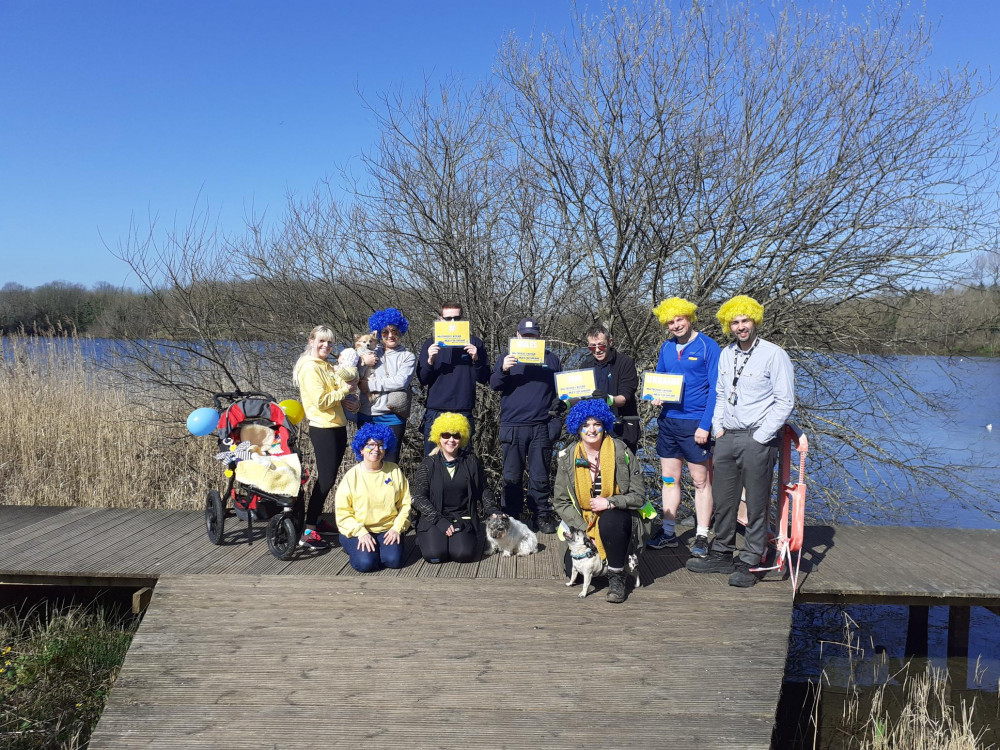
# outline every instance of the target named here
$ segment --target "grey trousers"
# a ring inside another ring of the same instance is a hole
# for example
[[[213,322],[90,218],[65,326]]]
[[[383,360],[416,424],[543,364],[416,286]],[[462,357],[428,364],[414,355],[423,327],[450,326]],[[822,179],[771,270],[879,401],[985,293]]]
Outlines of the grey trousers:
[[[745,535],[745,544],[740,556],[743,561],[751,565],[759,564],[765,552],[768,510],[776,461],[779,453],[780,439],[776,438],[767,444],[760,444],[752,438],[753,430],[726,431],[716,442],[713,463],[713,495],[715,511],[715,537],[711,546],[714,551],[735,553],[737,512],[742,493],[745,488],[748,520]]]

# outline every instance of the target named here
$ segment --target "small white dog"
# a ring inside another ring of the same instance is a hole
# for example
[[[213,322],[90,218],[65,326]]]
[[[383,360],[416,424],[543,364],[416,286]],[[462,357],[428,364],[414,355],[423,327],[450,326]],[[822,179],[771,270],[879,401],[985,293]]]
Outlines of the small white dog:
[[[367,333],[359,334],[356,336],[353,348],[344,348],[338,356],[338,365],[342,366],[355,367],[362,371],[361,357],[367,353],[376,351],[378,340],[376,331]]]
[[[600,558],[595,542],[584,531],[570,528],[566,531],[564,526],[564,539],[568,546],[571,558],[572,568],[569,580],[565,585],[569,587],[574,585],[579,574],[583,577],[583,588],[578,597],[585,598],[589,593],[591,581],[594,577],[607,575],[607,563]],[[626,568],[628,575],[635,575],[635,588],[639,588],[641,584],[637,570],[638,558],[633,554],[628,557]]]
[[[497,551],[501,552],[503,556],[508,557],[513,555],[526,556],[537,552],[538,543],[536,534],[520,521],[504,514],[497,516],[491,516],[486,522],[486,536],[488,543],[488,553],[492,554]]]

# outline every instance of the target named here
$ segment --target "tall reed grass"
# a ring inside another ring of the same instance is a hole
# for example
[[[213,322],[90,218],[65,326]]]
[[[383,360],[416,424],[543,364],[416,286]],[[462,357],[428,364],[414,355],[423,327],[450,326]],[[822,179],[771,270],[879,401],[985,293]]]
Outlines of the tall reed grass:
[[[891,672],[884,650],[871,660],[865,658],[866,649],[859,640],[857,624],[845,613],[844,642],[823,645],[843,648],[844,656],[838,674],[839,681],[846,678],[846,685],[835,691],[836,700],[823,699],[832,682],[825,669],[815,696],[812,719],[816,734],[811,747],[832,750],[988,750],[994,747],[982,741],[987,728],[981,717],[976,716],[976,700],[966,701],[960,690],[953,690],[947,669],[938,668],[928,662],[921,672],[915,669],[911,661]],[[824,706],[842,703],[839,716],[823,716]]]
[[[0,504],[160,508],[201,508],[208,488],[219,483],[220,470],[211,457],[215,445],[211,438],[194,438],[185,431],[186,410],[115,385],[113,374],[83,354],[73,340],[50,341],[49,347],[17,335],[4,340],[4,356],[0,357],[0,443]]]

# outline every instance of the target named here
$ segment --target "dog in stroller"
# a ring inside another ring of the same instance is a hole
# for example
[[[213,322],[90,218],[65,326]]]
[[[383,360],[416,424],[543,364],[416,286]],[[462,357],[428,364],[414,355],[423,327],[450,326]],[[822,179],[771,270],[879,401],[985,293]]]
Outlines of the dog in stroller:
[[[217,429],[219,452],[216,458],[222,462],[227,480],[226,489],[222,493],[213,489],[208,494],[205,507],[205,520],[208,537],[213,544],[222,545],[226,518],[233,512],[238,519],[247,523],[247,542],[253,544],[253,523],[267,521],[266,539],[270,553],[285,561],[294,553],[304,526],[304,485],[307,478],[302,470],[300,456],[296,449],[296,431],[272,395],[259,392],[237,392],[213,394],[215,409],[221,414]],[[227,507],[231,500],[232,511]]]

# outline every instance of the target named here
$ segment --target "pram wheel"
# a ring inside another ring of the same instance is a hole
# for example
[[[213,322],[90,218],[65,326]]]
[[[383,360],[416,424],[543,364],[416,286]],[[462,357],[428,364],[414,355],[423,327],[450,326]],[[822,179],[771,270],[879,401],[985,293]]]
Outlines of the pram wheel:
[[[289,560],[297,547],[299,535],[293,520],[288,513],[279,513],[271,518],[268,524],[266,536],[269,549],[276,558],[283,560]]]
[[[205,518],[207,534],[211,542],[216,545],[222,544],[223,539],[225,515],[225,509],[219,491],[213,490],[208,493],[205,506]]]

